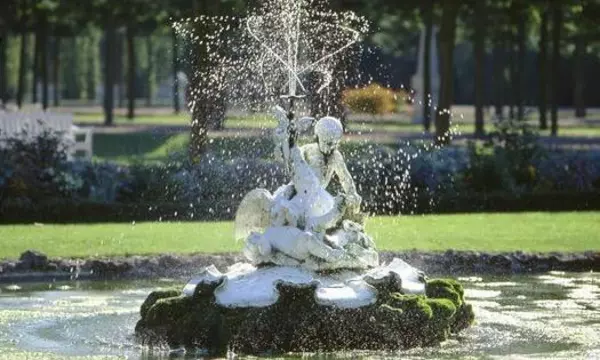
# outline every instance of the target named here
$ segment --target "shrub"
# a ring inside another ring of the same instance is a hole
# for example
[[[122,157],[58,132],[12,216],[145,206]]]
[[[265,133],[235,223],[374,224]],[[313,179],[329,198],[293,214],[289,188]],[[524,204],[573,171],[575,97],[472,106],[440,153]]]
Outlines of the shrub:
[[[396,112],[399,106],[398,95],[392,90],[377,84],[372,84],[366,87],[354,89],[348,89],[343,92],[343,103],[352,111],[356,113],[367,113],[373,115],[382,115]]]
[[[133,203],[142,202],[175,202],[185,201],[182,183],[174,176],[179,171],[180,167],[177,163],[170,164],[137,164],[130,166],[127,174],[124,178],[117,190],[116,200],[122,202],[129,202]]]
[[[61,133],[46,130],[33,138],[29,138],[25,130],[20,136],[12,137],[5,139],[5,144],[0,151],[0,198],[10,198],[28,201],[72,196],[82,185],[82,181],[69,168],[67,160],[67,148]]]
[[[515,193],[521,193],[532,190],[536,185],[538,180],[535,168],[535,163],[546,156],[547,152],[538,141],[538,135],[526,121],[507,119],[495,123],[495,130],[490,133],[487,140],[482,144],[470,141],[468,145],[469,153],[469,165],[466,170],[458,176],[467,189],[479,192],[504,191]]]
[[[128,167],[106,162],[107,163],[95,163],[82,161],[69,162],[70,170],[74,175],[82,180],[82,186],[77,192],[77,196],[81,199],[92,200],[90,201],[108,203],[116,201],[123,186],[128,183],[131,175]]]
[[[562,191],[600,191],[600,151],[588,151],[560,150],[549,153],[544,157],[539,159],[533,164],[536,175],[537,181],[534,191],[539,192]]]

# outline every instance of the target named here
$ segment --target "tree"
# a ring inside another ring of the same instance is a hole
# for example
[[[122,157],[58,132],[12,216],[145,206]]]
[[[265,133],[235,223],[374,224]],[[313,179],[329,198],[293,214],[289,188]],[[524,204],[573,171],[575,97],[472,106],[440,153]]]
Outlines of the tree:
[[[60,63],[61,43],[61,39],[59,36],[55,36],[52,51],[52,81],[54,85],[53,92],[53,105],[56,107],[60,105]]]
[[[172,71],[173,90],[172,94],[173,100],[173,106],[175,114],[179,114],[181,106],[179,99],[180,98],[179,93],[178,74],[180,70],[179,59],[179,52],[178,37],[177,33],[174,28],[172,31],[172,63],[173,73]]]
[[[4,106],[8,99],[7,85],[8,81],[7,62],[7,46],[9,31],[11,27],[15,26],[18,22],[18,4],[16,0],[4,0],[0,5],[0,106]]]
[[[547,119],[547,105],[549,92],[547,84],[548,72],[548,24],[549,12],[547,3],[541,3],[541,18],[539,31],[540,35],[539,42],[538,68],[539,78],[539,93],[538,98],[539,120],[539,125],[540,129],[544,130],[548,128]]]
[[[474,88],[475,110],[475,136],[484,136],[484,103],[485,85],[484,76],[485,54],[485,49],[486,9],[487,5],[485,0],[478,0],[475,4],[475,20],[474,43],[475,67],[475,84]]]
[[[574,97],[575,116],[579,118],[584,118],[586,115],[586,111],[584,94],[585,84],[585,59],[587,51],[587,40],[583,34],[578,34],[575,43],[575,47],[573,56],[574,60],[573,68],[574,72]]]
[[[28,20],[28,16],[27,12],[28,6],[28,1],[24,0],[21,5],[20,10],[20,15],[19,19],[22,27],[21,32],[21,45],[20,49],[18,83],[16,101],[19,108],[23,107],[22,106],[25,90],[25,78],[27,63],[27,46],[28,48],[27,40],[28,38],[27,33],[25,30],[25,24]]]
[[[7,36],[3,35],[0,35],[0,107],[2,107],[6,104],[7,100],[7,68]]]
[[[209,128],[219,128],[224,120],[225,112],[225,103],[222,90],[218,81],[211,80],[212,76],[220,77],[216,71],[219,65],[216,61],[218,57],[213,54],[218,53],[224,49],[210,48],[201,44],[193,47],[190,59],[190,68],[194,69],[190,75],[186,97],[191,99],[191,110],[192,114],[191,133],[189,152],[189,158],[192,163],[198,162],[207,145]],[[201,38],[209,37],[224,36],[213,27],[221,26],[210,21],[199,21],[194,23],[193,28],[194,33]],[[223,8],[219,2],[209,3],[200,3],[195,1],[198,14],[214,16],[220,15]],[[216,46],[222,43],[217,41]]]
[[[526,44],[526,25],[529,13],[527,5],[521,0],[517,0],[512,3],[515,8],[516,23],[517,33],[516,31],[517,52],[517,60],[516,75],[512,82],[515,89],[515,101],[517,109],[517,119],[523,120],[524,116],[524,101],[523,96],[524,92],[525,68]]]
[[[105,23],[104,57],[104,96],[103,105],[105,118],[104,121],[104,125],[109,126],[113,126],[114,93],[115,73],[114,69],[115,63],[115,50],[116,26],[112,20],[108,19]]]
[[[146,106],[148,107],[152,106],[152,102],[156,84],[155,62],[155,58],[152,33],[146,36],[146,46],[148,62],[147,65],[147,89]]]
[[[42,85],[42,107],[45,111],[49,106],[48,99],[49,101],[48,92],[48,31],[47,33],[48,28],[47,18],[43,16],[40,21],[40,26],[39,42],[40,40],[39,49],[39,64],[40,74]],[[36,43],[38,38],[38,35],[36,35]]]
[[[551,6],[552,16],[552,47],[551,70],[552,75],[551,114],[551,135],[556,136],[558,132],[558,107],[560,84],[560,54],[561,32],[563,24],[563,18],[561,2],[557,1],[553,1]]]
[[[441,67],[441,77],[438,110],[435,121],[436,133],[436,144],[442,145],[450,143],[449,129],[450,123],[450,109],[453,99],[453,55],[455,44],[456,22],[460,6],[459,2],[449,1],[443,4],[439,41]]]
[[[567,12],[570,16],[570,20],[566,31],[570,31],[572,40],[575,44],[574,50],[572,55],[573,59],[574,82],[573,103],[575,110],[575,117],[582,118],[586,116],[586,104],[585,99],[586,89],[586,82],[585,69],[587,68],[588,50],[590,44],[594,42],[598,43],[600,38],[600,28],[598,25],[598,18],[600,15],[600,3],[592,0],[581,0],[573,4]]]
[[[431,104],[430,100],[431,96],[431,75],[430,71],[431,67],[431,47],[433,27],[434,0],[427,0],[423,2],[422,12],[422,16],[425,28],[423,59],[423,85],[423,122],[425,132],[430,132],[431,122]]]
[[[39,82],[39,74],[40,42],[41,44],[40,33],[38,29],[34,34],[34,41],[32,61],[32,75],[31,92],[32,100],[31,98],[32,103],[38,103],[38,95],[37,86]]]
[[[129,119],[133,119],[135,115],[135,89],[136,67],[135,44],[135,31],[134,26],[136,25],[129,23],[126,28],[127,59],[127,89],[128,107],[127,116]]]

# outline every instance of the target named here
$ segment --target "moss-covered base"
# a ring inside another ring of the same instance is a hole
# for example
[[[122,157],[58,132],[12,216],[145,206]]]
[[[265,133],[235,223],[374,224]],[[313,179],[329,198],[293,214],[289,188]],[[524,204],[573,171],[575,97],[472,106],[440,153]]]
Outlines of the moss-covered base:
[[[438,279],[427,281],[426,295],[405,295],[379,287],[377,303],[360,308],[344,309],[316,304],[314,294],[315,286],[300,287],[281,284],[277,287],[280,295],[276,303],[267,307],[226,308],[215,303],[214,290],[219,284],[199,284],[193,296],[184,296],[178,291],[157,291],[150,294],[141,308],[141,318],[135,328],[137,337],[142,343],[154,346],[184,347],[190,350],[203,349],[214,355],[223,355],[229,350],[245,354],[355,350],[390,350],[437,344],[447,339],[451,333],[456,333],[468,327],[474,320],[473,308],[464,302],[464,294],[462,286],[454,280]]]

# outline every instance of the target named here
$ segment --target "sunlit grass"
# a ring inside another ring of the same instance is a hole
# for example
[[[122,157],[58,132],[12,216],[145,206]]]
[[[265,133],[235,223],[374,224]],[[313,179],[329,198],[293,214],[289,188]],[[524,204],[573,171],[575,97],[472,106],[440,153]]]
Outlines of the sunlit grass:
[[[118,125],[178,125],[185,126],[190,124],[190,118],[189,114],[168,114],[146,115],[137,116],[133,119],[129,119],[125,116],[121,115],[114,115],[114,123]],[[74,123],[92,125],[90,124],[98,125],[102,125],[104,121],[104,115],[101,113],[74,113]]]
[[[424,132],[423,125],[415,124],[407,117],[383,119],[375,118],[365,115],[364,118],[357,118],[349,121],[349,130],[364,132],[385,132],[410,133],[418,134]],[[190,114],[156,114],[154,115],[141,115],[132,120],[120,115],[115,115],[115,124],[119,125],[178,126],[190,126]],[[276,120],[267,114],[259,113],[245,116],[230,116],[224,120],[224,129],[260,129],[275,128]],[[600,126],[588,125],[563,125],[559,123],[559,136],[569,136],[600,137]],[[92,124],[101,125],[103,121],[103,113],[74,113],[74,122],[81,124]],[[461,134],[473,134],[475,129],[473,121],[469,119],[462,119],[456,118],[453,124]],[[483,127],[486,132],[494,131],[494,126],[487,120]],[[538,130],[539,135],[550,135],[550,130]],[[536,130],[537,123],[531,119],[529,123],[533,125],[532,129]],[[433,125],[430,131],[435,131]]]
[[[600,237],[599,232],[600,212],[567,212],[563,213],[530,213],[476,214],[381,217],[370,218],[367,223],[367,230],[374,238],[380,250],[407,250],[412,249],[442,251],[449,249],[487,251],[514,251],[518,250],[537,252],[600,250]],[[54,257],[79,257],[135,254],[188,253],[213,253],[239,251],[243,244],[233,241],[233,222],[202,222],[162,223],[145,223],[98,224],[90,225],[0,225],[0,245],[2,258],[16,258],[26,249],[36,249]]]

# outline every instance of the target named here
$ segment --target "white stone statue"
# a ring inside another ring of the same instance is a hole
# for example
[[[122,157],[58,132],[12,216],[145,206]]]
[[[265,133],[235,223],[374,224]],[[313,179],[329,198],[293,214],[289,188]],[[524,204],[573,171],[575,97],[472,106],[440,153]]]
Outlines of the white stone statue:
[[[364,269],[378,266],[378,258],[373,241],[365,234],[361,224],[352,220],[360,219],[360,198],[340,152],[337,148],[343,134],[341,123],[333,117],[325,117],[316,122],[314,130],[318,142],[297,147],[295,135],[309,128],[315,119],[305,117],[294,123],[280,106],[274,110],[279,123],[275,131],[276,154],[283,160],[291,174],[292,182],[281,187],[273,194],[264,189],[255,189],[243,199],[236,215],[236,238],[246,240],[244,254],[253,264],[270,263],[278,265],[299,266],[314,270],[337,269]],[[338,177],[344,193],[333,197],[326,189],[334,174]]]

